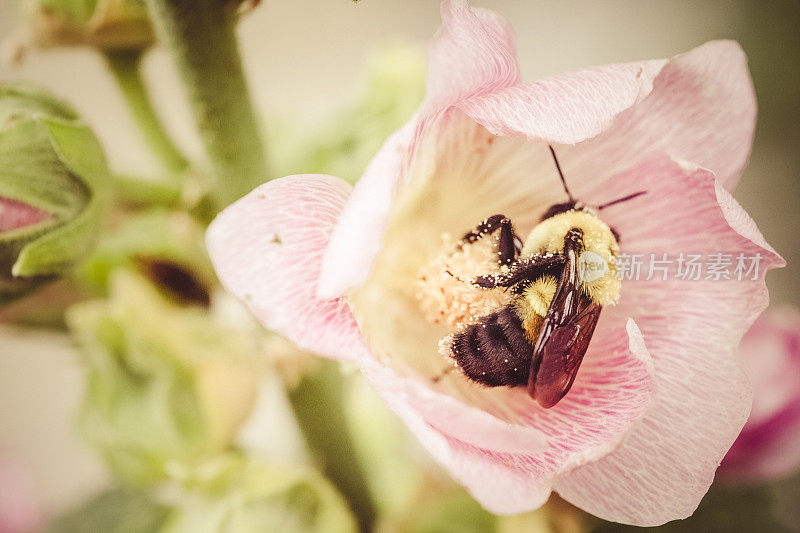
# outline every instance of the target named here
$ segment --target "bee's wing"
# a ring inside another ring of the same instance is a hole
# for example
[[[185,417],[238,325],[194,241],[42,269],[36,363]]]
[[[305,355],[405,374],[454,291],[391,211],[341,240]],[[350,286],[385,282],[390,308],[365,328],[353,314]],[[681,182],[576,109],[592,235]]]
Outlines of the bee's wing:
[[[589,344],[602,308],[583,295],[580,288],[577,269],[577,258],[581,246],[580,235],[569,234],[565,239],[564,256],[564,267],[560,274],[556,290],[540,329],[535,345],[527,386],[529,394],[545,408],[553,407],[570,389]]]
[[[570,389],[574,381],[583,358],[587,350],[602,309],[601,306],[584,297],[580,311],[562,325],[555,327],[543,343],[540,361],[534,379],[528,380],[528,392],[545,408],[552,407],[562,399]],[[538,355],[534,354],[535,361]]]

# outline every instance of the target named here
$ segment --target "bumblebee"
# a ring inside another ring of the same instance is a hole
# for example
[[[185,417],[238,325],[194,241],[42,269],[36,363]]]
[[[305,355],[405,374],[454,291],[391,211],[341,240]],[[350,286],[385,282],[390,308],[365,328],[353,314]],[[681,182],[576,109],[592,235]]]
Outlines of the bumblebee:
[[[526,386],[529,394],[545,409],[555,406],[570,390],[591,340],[603,306],[615,304],[619,297],[621,284],[616,274],[616,261],[619,250],[619,234],[597,217],[600,210],[645,194],[639,192],[594,208],[586,206],[574,199],[568,188],[553,148],[549,147],[569,201],[551,206],[523,242],[516,233],[510,220],[501,214],[490,217],[464,236],[458,244],[460,248],[472,246],[488,236],[496,238],[495,254],[499,269],[492,273],[478,276],[468,282],[479,290],[487,291],[499,289],[511,295],[507,303],[498,309],[458,325],[456,332],[445,340],[446,352],[469,379],[487,386]]]

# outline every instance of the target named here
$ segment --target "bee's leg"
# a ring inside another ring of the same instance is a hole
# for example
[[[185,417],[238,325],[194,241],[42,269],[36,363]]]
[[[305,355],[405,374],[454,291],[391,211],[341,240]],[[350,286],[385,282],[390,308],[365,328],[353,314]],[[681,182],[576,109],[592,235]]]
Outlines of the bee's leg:
[[[490,289],[500,287],[511,288],[516,292],[521,290],[531,282],[552,270],[563,265],[565,261],[564,255],[560,254],[547,255],[549,256],[539,255],[533,256],[516,261],[511,267],[509,271],[502,274],[479,276],[474,280],[474,284],[481,288]]]
[[[440,381],[450,373],[454,371],[457,367],[453,365],[451,365],[435,376],[432,377],[431,380],[433,383],[437,383]]]
[[[486,235],[492,234],[503,225],[506,224],[510,225],[510,220],[505,215],[497,214],[486,219],[477,225],[475,229],[467,233],[463,236],[462,241],[469,243],[475,242]]]
[[[475,242],[482,237],[493,233],[498,230],[500,231],[498,243],[498,262],[502,265],[510,265],[517,257],[521,251],[522,245],[522,241],[516,234],[509,218],[501,214],[497,214],[490,217],[483,221],[472,231],[464,235],[461,241],[469,243]]]
[[[621,242],[621,238],[619,232],[612,226],[609,227],[609,228],[613,235],[617,243],[620,244]]]

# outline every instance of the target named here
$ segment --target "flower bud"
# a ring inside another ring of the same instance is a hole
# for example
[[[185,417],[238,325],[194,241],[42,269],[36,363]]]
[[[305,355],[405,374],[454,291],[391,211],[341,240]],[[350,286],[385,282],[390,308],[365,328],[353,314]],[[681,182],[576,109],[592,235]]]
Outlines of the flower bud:
[[[16,85],[0,85],[0,304],[22,294],[42,282],[67,270],[89,250],[93,240],[107,200],[108,171],[100,144],[89,129],[66,104],[37,89]]]
[[[130,214],[114,228],[114,232],[107,232],[100,236],[93,250],[74,272],[76,278],[96,291],[106,292],[111,275],[120,268],[137,269],[148,276],[155,284],[167,289],[180,300],[182,286],[168,286],[180,280],[168,279],[159,284],[157,266],[172,265],[183,270],[196,279],[196,284],[207,290],[215,281],[213,270],[208,261],[203,243],[203,227],[187,213],[156,208]]]
[[[69,45],[86,45],[105,50],[131,50],[144,49],[153,43],[155,39],[144,0],[90,0],[78,2],[71,0],[27,0],[22,4],[27,25],[26,44],[41,47]]]
[[[357,531],[354,519],[343,498],[325,478],[310,470],[249,459],[229,454],[217,458],[190,472],[185,481],[192,485],[192,497],[186,498],[182,506],[175,510],[162,531],[170,533],[187,533],[229,531],[252,533],[267,531],[314,533],[320,532],[349,533]]]
[[[111,279],[109,300],[83,303],[72,307],[67,314],[67,321],[83,352],[88,370],[88,382],[81,415],[82,427],[89,441],[100,451],[115,473],[127,481],[143,484],[163,479],[170,464],[192,465],[227,449],[241,424],[250,411],[256,393],[254,366],[256,347],[238,332],[217,324],[201,308],[180,306],[169,300],[143,278],[126,271],[118,271]]]
[[[150,532],[161,531],[160,528],[169,516],[170,508],[146,492],[122,486],[105,489],[82,502],[77,506],[50,518],[43,531],[50,533],[72,533],[90,531],[117,532]]]
[[[788,308],[770,308],[757,320],[743,338],[739,348],[739,352],[745,371],[753,386],[754,397],[750,416],[742,431],[724,459],[718,471],[719,478],[728,482],[751,483],[767,482],[786,477],[800,470],[800,310]]]
[[[145,0],[22,0],[22,12],[25,22],[25,27],[11,44],[12,57],[20,58],[29,47],[43,47],[84,45],[107,51],[129,51],[144,50],[155,43],[155,37]],[[232,0],[237,7],[239,15],[245,15],[259,4],[259,0]]]

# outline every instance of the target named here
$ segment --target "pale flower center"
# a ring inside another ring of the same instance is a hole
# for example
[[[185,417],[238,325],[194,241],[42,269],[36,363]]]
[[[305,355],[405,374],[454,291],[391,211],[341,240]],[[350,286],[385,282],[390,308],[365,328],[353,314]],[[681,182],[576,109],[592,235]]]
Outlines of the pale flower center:
[[[464,325],[473,323],[483,316],[492,312],[510,303],[512,296],[502,289],[483,289],[476,286],[473,282],[475,278],[482,275],[497,274],[508,270],[507,266],[499,266],[497,259],[497,235],[486,236],[475,242],[463,244],[446,233],[441,236],[442,244],[438,252],[420,269],[417,281],[415,296],[426,319],[431,322],[442,325],[452,330]]]

